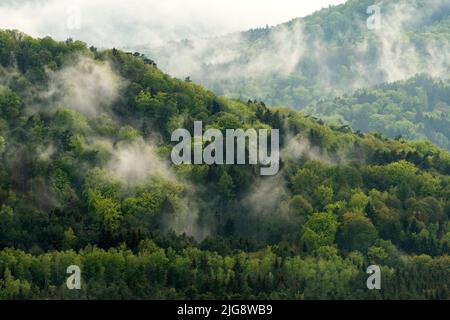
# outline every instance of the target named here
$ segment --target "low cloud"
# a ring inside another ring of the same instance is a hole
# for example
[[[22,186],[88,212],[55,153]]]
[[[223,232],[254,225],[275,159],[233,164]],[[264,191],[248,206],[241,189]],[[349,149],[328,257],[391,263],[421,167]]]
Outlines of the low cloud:
[[[108,169],[112,171],[119,179],[129,186],[135,186],[145,181],[152,176],[159,176],[169,180],[176,180],[175,175],[170,170],[168,166],[157,154],[154,146],[145,142],[142,138],[129,143],[120,143],[113,152],[111,159],[108,165]]]
[[[108,62],[100,61],[96,61],[87,57],[81,56],[75,58],[75,62],[70,62],[60,70],[48,72],[50,81],[49,91],[44,95],[56,102],[59,106],[73,109],[87,116],[95,116],[107,110],[119,96],[121,88],[125,82],[112,69]]]
[[[243,199],[242,202],[243,206],[250,209],[252,213],[266,215],[275,215],[280,206],[280,203],[287,198],[289,194],[285,184],[283,173],[279,172],[277,175],[269,177],[258,177],[254,182],[252,187]]]

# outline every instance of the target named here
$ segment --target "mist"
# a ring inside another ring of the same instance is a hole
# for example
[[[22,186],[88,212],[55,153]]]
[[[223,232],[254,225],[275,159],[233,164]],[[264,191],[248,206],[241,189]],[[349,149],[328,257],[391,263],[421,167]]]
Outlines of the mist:
[[[111,65],[107,62],[99,62],[87,57],[75,57],[74,61],[66,63],[65,67],[60,70],[48,72],[50,84],[49,91],[45,94],[58,102],[62,107],[66,107],[77,111],[87,116],[94,116],[106,111],[119,96],[120,90],[126,82],[116,73],[112,70]]]
[[[300,101],[298,97],[302,98],[302,90],[306,90],[317,99],[345,93],[386,82],[408,79],[419,73],[428,73],[434,77],[447,78],[450,73],[450,47],[449,40],[440,38],[423,40],[417,40],[411,30],[420,30],[420,24],[438,11],[445,10],[444,1],[434,0],[429,3],[425,12],[414,2],[400,0],[393,3],[386,1],[375,2],[381,7],[380,28],[369,30],[365,22],[369,16],[365,12],[355,13],[353,24],[364,37],[358,42],[338,45],[326,41],[307,30],[311,28],[301,18],[273,28],[259,30],[262,35],[250,40],[248,33],[236,33],[222,37],[186,40],[159,47],[150,46],[141,48],[154,59],[163,70],[179,78],[189,77],[219,94],[244,99],[259,99],[272,104],[282,103],[294,107],[301,108],[311,101]],[[418,41],[425,47],[420,51],[417,46]],[[280,88],[273,87],[280,84]]]
[[[169,169],[168,165],[161,160],[156,153],[155,146],[147,143],[142,139],[135,140],[137,141],[126,143],[120,143],[114,150],[110,161],[107,168],[112,171],[115,176],[129,186],[135,186],[146,181],[150,176],[159,176],[167,180],[175,181],[175,176]]]

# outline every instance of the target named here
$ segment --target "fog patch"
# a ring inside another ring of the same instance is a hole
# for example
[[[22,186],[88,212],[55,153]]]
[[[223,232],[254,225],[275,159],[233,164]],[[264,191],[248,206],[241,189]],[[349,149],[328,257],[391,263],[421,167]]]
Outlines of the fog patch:
[[[197,200],[196,189],[192,184],[185,185],[187,196],[180,201],[178,205],[178,209],[176,213],[171,215],[166,215],[164,221],[166,228],[173,230],[177,234],[185,234],[194,238],[195,240],[200,241],[209,236],[213,231],[211,226],[201,226],[199,219],[200,208]]]
[[[55,145],[51,144],[47,146],[39,146],[36,151],[39,160],[44,161],[46,162],[50,160],[50,159],[56,151]]]
[[[150,177],[156,175],[168,180],[175,181],[176,179],[174,174],[169,169],[168,165],[159,158],[153,145],[146,143],[142,138],[135,141],[127,143],[119,143],[118,145],[113,151],[111,159],[108,165],[108,169],[112,171],[114,175],[127,185],[130,186],[135,186],[146,181]]]
[[[96,61],[88,57],[80,56],[75,58],[74,62],[68,63],[61,70],[48,72],[50,84],[49,85],[49,91],[44,95],[55,102],[62,107],[66,107],[77,111],[87,116],[96,116],[103,112],[108,110],[111,105],[120,95],[120,90],[124,84],[124,80],[115,73],[108,62],[100,61]]]
[[[287,198],[289,194],[285,182],[283,173],[279,172],[277,175],[268,177],[260,177],[256,179],[248,193],[243,197],[242,204],[244,207],[250,209],[251,213],[259,215],[259,214],[266,215],[275,215],[279,208],[280,203]]]
[[[149,181],[153,176],[182,186],[183,192],[178,201],[176,211],[172,213],[164,213],[163,218],[163,223],[166,229],[171,230],[178,234],[185,234],[191,236],[197,240],[202,240],[209,235],[211,231],[209,227],[203,227],[199,225],[199,216],[198,191],[196,187],[187,181],[183,180],[175,175],[168,163],[158,155],[156,145],[140,138],[130,142],[119,142],[114,148],[109,162],[107,168],[124,184],[126,189],[131,190]]]
[[[317,146],[312,146],[309,140],[305,138],[299,136],[295,137],[291,136],[286,138],[287,142],[281,153],[281,157],[286,160],[288,159],[296,161],[302,158],[323,163],[327,165],[331,165],[336,164],[332,158],[326,150]]]

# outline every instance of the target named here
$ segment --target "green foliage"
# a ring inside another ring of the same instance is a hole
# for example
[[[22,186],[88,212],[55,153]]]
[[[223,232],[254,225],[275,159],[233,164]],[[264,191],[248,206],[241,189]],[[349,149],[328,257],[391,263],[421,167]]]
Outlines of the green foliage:
[[[364,270],[360,268],[361,256],[353,252],[348,258],[339,257],[333,247],[320,247],[317,257],[280,257],[268,249],[249,254],[241,253],[224,256],[211,252],[191,248],[179,250],[161,248],[149,239],[140,243],[139,252],[135,254],[125,248],[104,250],[94,247],[86,248],[77,253],[70,251],[51,252],[38,255],[31,255],[20,250],[6,249],[0,252],[0,271],[3,276],[0,280],[0,299],[37,299],[52,298],[75,299],[208,299],[212,298],[229,299],[238,296],[248,299],[282,298],[287,299],[390,299],[394,298],[413,299],[425,296],[436,299],[446,299],[448,295],[448,275],[449,257],[412,256],[397,266],[396,273],[383,268],[384,290],[374,293],[364,288],[366,275]],[[82,271],[82,290],[68,290],[65,283],[67,275],[65,269],[72,263],[79,265]],[[381,243],[369,250],[370,259],[375,262],[394,261],[395,252],[391,251],[388,243]]]
[[[341,247],[346,250],[352,251],[357,250],[363,252],[367,252],[368,248],[372,245],[377,238],[378,234],[376,229],[368,218],[363,216],[362,214],[352,213],[348,213],[344,215],[342,225],[340,232],[340,237],[339,242]]]
[[[359,90],[354,93],[337,98],[322,100],[309,105],[303,111],[315,115],[338,125],[349,125],[352,129],[364,132],[381,132],[390,137],[402,137],[410,139],[427,139],[444,148],[450,149],[450,115],[449,111],[450,101],[450,85],[448,80],[438,80],[422,74],[408,80],[387,84],[383,84],[373,88]]]
[[[304,247],[309,251],[320,248],[320,247],[332,245],[334,242],[337,229],[338,225],[336,218],[333,214],[325,213],[318,213],[311,216],[302,228],[302,232],[301,241]]]
[[[290,204],[291,208],[291,209],[294,213],[294,215],[303,216],[308,216],[313,212],[313,208],[311,204],[301,195],[295,195],[291,200]]]
[[[0,116],[6,120],[11,120],[15,119],[19,116],[20,112],[19,107],[20,101],[18,96],[12,91],[8,88],[0,86]]]
[[[337,127],[292,110],[268,108],[262,103],[221,98],[191,82],[181,81],[164,74],[147,58],[114,50],[92,52],[77,41],[56,42],[48,38],[33,39],[17,32],[0,31],[0,78],[12,71],[17,76],[0,90],[0,299],[166,298],[215,299],[247,298],[252,299],[436,298],[448,299],[450,167],[450,153],[424,141],[392,140],[377,134],[356,134],[346,127]],[[275,177],[259,177],[257,166],[171,165],[167,159],[173,145],[169,136],[174,128],[183,127],[191,131],[195,120],[202,120],[205,128],[279,128],[283,148],[280,174]],[[89,116],[64,107],[44,94],[50,87],[48,71],[59,72],[75,54],[109,63],[123,80],[118,99],[105,109],[105,113]],[[386,286],[383,291],[369,294],[365,286],[365,266],[373,263],[381,264]],[[65,287],[66,267],[73,264],[81,266],[84,286],[82,290],[70,293]],[[124,168],[120,164],[123,148],[137,141],[143,145],[135,151],[139,156]],[[326,27],[322,36],[330,38],[341,37]],[[343,19],[336,15],[335,22],[339,28],[347,28]],[[12,51],[17,55],[17,67],[10,59]],[[136,171],[135,177],[121,172]]]

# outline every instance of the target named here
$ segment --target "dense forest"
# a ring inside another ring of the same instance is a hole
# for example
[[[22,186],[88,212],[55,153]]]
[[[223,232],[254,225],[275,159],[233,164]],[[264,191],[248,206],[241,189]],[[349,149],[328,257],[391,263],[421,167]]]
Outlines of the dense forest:
[[[93,299],[97,298],[158,299],[254,298],[261,299],[444,299],[450,298],[450,153],[426,141],[408,141],[403,138],[390,139],[376,133],[355,133],[346,126],[326,124],[302,113],[283,108],[272,108],[259,101],[241,101],[220,97],[187,80],[179,80],[161,72],[153,61],[139,53],[96,49],[78,41],[57,42],[50,38],[34,39],[17,31],[0,31],[0,254],[0,299]],[[281,170],[275,177],[260,177],[256,165],[171,165],[171,132],[177,128],[193,129],[193,120],[201,120],[206,128],[277,128],[281,135]],[[373,263],[382,267],[382,290],[368,290],[366,268]],[[68,290],[66,268],[70,265],[79,265],[82,273],[82,290]],[[371,101],[383,94],[376,92]]]
[[[364,132],[381,132],[392,138],[403,136],[409,139],[427,139],[444,148],[450,150],[450,82],[446,80],[433,79],[426,75],[422,74],[408,80],[387,84],[383,84],[372,88],[359,90],[353,94],[329,99],[320,100],[307,107],[303,111],[308,114],[312,114],[330,123],[342,125],[349,125],[352,129]]]

